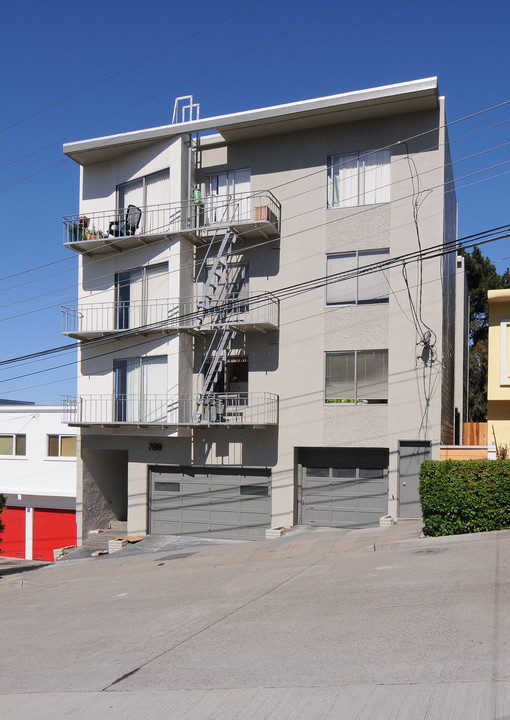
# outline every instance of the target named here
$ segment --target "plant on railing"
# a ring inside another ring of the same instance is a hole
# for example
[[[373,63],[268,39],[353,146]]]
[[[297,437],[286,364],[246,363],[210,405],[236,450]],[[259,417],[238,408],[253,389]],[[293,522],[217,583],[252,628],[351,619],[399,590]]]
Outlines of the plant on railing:
[[[91,228],[87,228],[84,232],[83,235],[84,239],[90,240],[91,239],[95,239],[107,237],[107,234],[100,230],[96,230],[96,229],[93,225]]]

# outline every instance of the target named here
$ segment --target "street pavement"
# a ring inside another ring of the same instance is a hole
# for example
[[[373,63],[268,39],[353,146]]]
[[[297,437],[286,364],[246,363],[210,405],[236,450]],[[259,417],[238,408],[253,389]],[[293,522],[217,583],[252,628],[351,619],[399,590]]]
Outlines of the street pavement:
[[[0,559],[1,684],[0,713],[2,720],[60,719],[157,720],[303,720],[307,719],[404,720],[510,720],[510,616],[508,609],[510,570],[510,531],[440,538],[420,538],[421,522],[407,521],[388,527],[355,531],[297,528],[275,541],[214,544],[180,538],[151,538],[109,556],[68,558],[52,564],[10,563]]]

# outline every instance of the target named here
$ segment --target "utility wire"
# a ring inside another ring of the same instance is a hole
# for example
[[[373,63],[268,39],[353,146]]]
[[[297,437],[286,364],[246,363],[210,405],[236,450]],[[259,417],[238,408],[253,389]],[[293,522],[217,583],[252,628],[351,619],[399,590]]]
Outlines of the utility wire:
[[[74,282],[73,284],[40,294],[31,296],[2,305],[0,305],[0,308],[8,307],[16,304],[20,304],[35,299],[60,292],[67,289],[75,289],[76,286]],[[411,165],[409,165],[411,173],[413,191],[410,197],[412,198],[413,206],[413,216],[419,239],[419,230],[417,226],[417,215],[418,209],[415,205],[415,201],[416,195],[422,194],[425,196],[432,191],[429,189],[416,193],[414,186],[414,177],[417,173],[416,165],[414,164],[414,160],[412,160],[414,167],[414,175],[411,170]],[[459,163],[467,159],[471,159],[472,158],[510,144],[510,141],[481,151],[477,153],[471,154],[453,162],[446,164],[450,167],[454,164]],[[470,175],[481,173],[499,166],[508,164],[510,161],[504,161],[504,162],[479,170]],[[16,288],[21,287],[23,283],[17,283],[19,284],[9,286],[5,288],[0,289],[0,292],[10,290]],[[321,210],[322,207],[309,210],[307,210],[300,214],[291,217],[290,219],[295,219],[302,215],[308,214],[314,210]],[[385,187],[391,187],[403,182],[407,182],[406,178],[389,183]],[[443,165],[425,170],[421,175],[424,175],[430,172],[434,172],[443,167]],[[303,193],[297,193],[286,198],[286,202],[290,199],[297,197]],[[47,306],[37,310],[33,310],[20,314],[31,314],[42,309],[47,309]],[[402,144],[407,148],[407,140],[399,140],[396,144]],[[406,157],[401,159],[411,163],[407,149]],[[122,238],[117,241],[112,242],[111,245],[115,247],[115,243],[122,244]],[[89,263],[89,266],[94,263],[104,261],[100,258]],[[362,208],[361,212],[367,212],[371,209],[366,206]],[[124,253],[125,256],[129,252],[136,252],[139,248],[133,248],[133,249]],[[346,160],[341,162],[335,163],[335,166],[342,166]],[[334,222],[340,222],[346,218],[337,218]],[[106,278],[110,276],[109,273],[99,277]],[[301,178],[296,178],[291,182],[298,182]],[[48,277],[53,277],[61,273],[54,273]],[[24,284],[33,284],[33,281],[28,281]],[[167,238],[163,237],[160,242],[164,242]],[[308,194],[311,190],[307,189],[304,193]],[[171,272],[176,272],[182,270],[180,268]],[[460,178],[460,179],[471,176],[467,175]],[[355,198],[346,198],[346,200],[351,200]],[[322,176],[324,172],[322,168],[321,171]],[[2,318],[0,321],[3,319],[12,319],[10,318]],[[399,201],[403,199],[400,197]],[[18,317],[21,315],[14,316]],[[221,240],[216,241],[220,242]]]
[[[463,249],[510,237],[510,225],[505,225],[449,242],[436,245],[421,251],[414,251],[353,270],[340,272],[289,285],[274,291],[249,298],[249,303],[254,305],[266,302],[269,294],[281,301],[302,293],[311,291],[339,281],[389,269],[404,262],[416,262],[426,259],[432,259]],[[0,361],[0,367],[27,360],[46,356],[78,348],[83,349],[116,339],[139,335],[141,332],[160,329],[178,332],[182,328],[169,326],[169,320],[159,322],[110,335],[106,338],[83,341]],[[240,299],[233,302],[226,302],[213,307],[212,312],[232,311],[246,304],[246,299]],[[200,319],[202,314],[199,310],[172,318],[171,322],[176,324]],[[144,340],[129,347],[134,347],[147,344],[147,339]],[[115,349],[103,354],[112,354]],[[489,237],[497,233],[496,237]],[[93,359],[99,355],[86,359]]]
[[[32,314],[60,306],[64,303],[60,302],[55,304],[34,309],[6,317],[0,319],[0,322]],[[341,218],[338,218],[332,221],[330,220],[315,226],[296,231],[296,232],[282,237],[283,241],[291,237],[311,230],[315,230],[330,224],[333,222],[337,222],[347,218],[345,217]],[[7,307],[41,297],[45,297],[56,292],[60,292],[62,289],[75,288],[75,284],[66,287],[65,288],[61,288],[55,291],[48,291],[47,293],[43,293],[37,296],[33,296],[22,300],[7,304],[1,307]],[[245,252],[250,249],[255,248],[259,248],[263,245],[278,242],[277,238],[260,243],[256,243],[252,246],[244,247],[243,250]],[[426,191],[428,192],[439,187],[442,187],[450,181],[445,182],[447,183],[442,183]],[[225,256],[229,255],[237,255],[238,251],[233,251],[230,253],[226,253]],[[475,182],[481,182],[492,178],[485,178]],[[410,195],[405,197],[400,198],[399,201],[405,200]],[[350,218],[359,213],[352,213],[348,217]],[[486,168],[481,170],[476,172],[485,172]],[[371,206],[370,209],[374,209],[379,206]],[[446,191],[447,192],[454,190],[454,188]],[[499,173],[502,174],[506,174],[510,171],[506,171],[506,173]],[[367,210],[363,210],[363,212],[368,211],[368,207]],[[472,175],[471,173],[470,175],[464,177],[468,177]],[[160,242],[167,238],[163,238]],[[104,277],[109,277],[106,274]],[[243,232],[238,235],[241,236]],[[175,271],[168,271],[170,272],[176,272]],[[476,183],[470,183],[471,185]]]
[[[259,5],[263,4],[267,0],[259,0],[238,10],[181,39],[150,54],[93,83],[42,108],[0,129],[0,133],[3,133],[54,108],[87,92],[149,61],[194,39],[220,25]]]

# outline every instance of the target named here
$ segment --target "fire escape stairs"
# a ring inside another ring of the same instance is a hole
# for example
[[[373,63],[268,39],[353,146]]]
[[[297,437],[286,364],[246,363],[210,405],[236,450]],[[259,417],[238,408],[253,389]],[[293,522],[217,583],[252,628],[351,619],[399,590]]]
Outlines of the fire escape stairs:
[[[236,288],[239,284],[240,267],[235,274],[232,270],[232,253],[237,237],[233,230],[229,228],[222,239],[213,260],[208,269],[201,296],[197,303],[197,323],[199,328],[210,327],[214,329],[198,375],[199,379],[203,375],[202,391],[198,394],[192,418],[192,425],[204,419],[208,421],[216,419],[218,409],[214,389],[225,372],[227,359],[237,332],[228,323],[228,312],[235,312]],[[210,244],[199,272],[199,277],[207,266],[207,262],[214,242],[214,238]]]

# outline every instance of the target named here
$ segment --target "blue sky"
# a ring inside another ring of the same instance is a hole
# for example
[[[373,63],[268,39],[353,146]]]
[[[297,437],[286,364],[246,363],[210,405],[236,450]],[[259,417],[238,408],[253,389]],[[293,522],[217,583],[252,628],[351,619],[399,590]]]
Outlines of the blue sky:
[[[193,94],[204,117],[438,75],[440,91],[445,96],[449,123],[510,100],[509,4],[496,0],[318,0],[314,3],[285,0],[225,0],[220,4],[196,0],[192,3],[126,0],[121,2],[59,0],[4,0],[0,35],[2,106],[0,117],[0,203],[3,231],[2,262],[0,266],[0,361],[67,343],[61,332],[60,306],[75,299],[76,257],[62,246],[62,216],[78,212],[78,166],[62,154],[63,142],[170,123],[174,100],[177,95]],[[510,222],[510,104],[450,125],[450,138],[457,188],[460,237]],[[75,390],[74,354],[70,352],[45,359],[0,367],[0,397],[55,403]],[[510,263],[510,246],[506,240],[483,247],[501,273]]]

